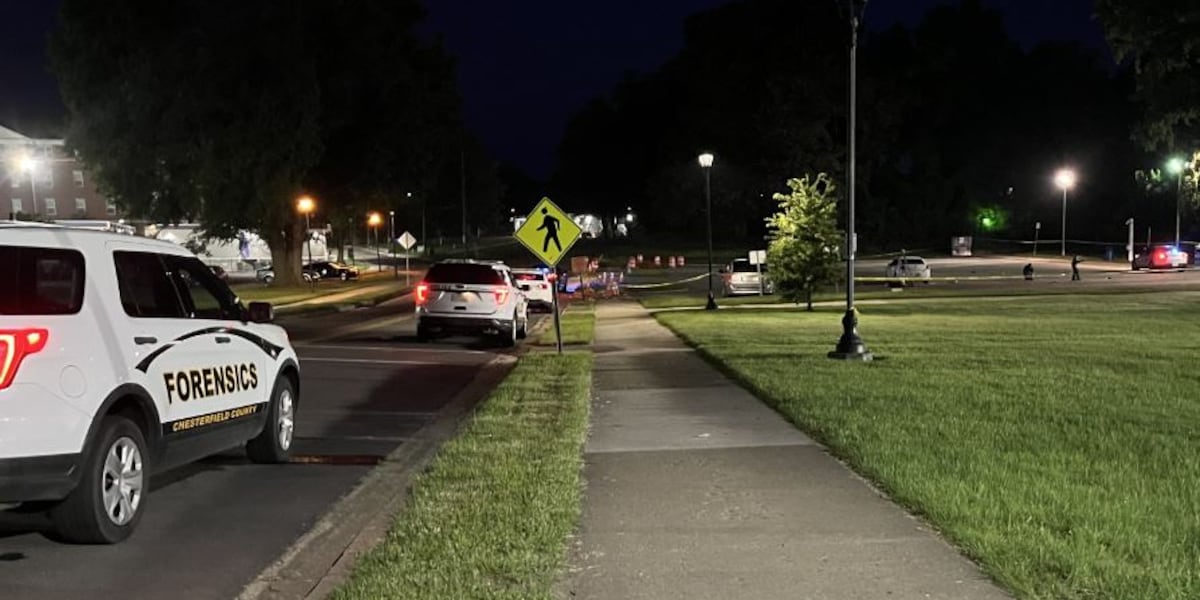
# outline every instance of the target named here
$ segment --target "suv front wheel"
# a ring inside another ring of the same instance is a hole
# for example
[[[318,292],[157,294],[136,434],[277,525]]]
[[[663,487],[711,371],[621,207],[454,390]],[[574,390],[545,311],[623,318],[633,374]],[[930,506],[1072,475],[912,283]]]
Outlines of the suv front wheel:
[[[296,404],[296,395],[292,381],[286,376],[280,376],[276,383],[268,409],[268,418],[261,433],[246,444],[247,455],[253,462],[270,464],[287,462],[290,458],[290,450],[294,436]]]
[[[92,544],[109,544],[119,542],[129,537],[143,516],[149,480],[148,452],[144,436],[140,429],[128,418],[113,415],[105,417],[101,423],[96,442],[83,459],[79,484],[66,499],[51,509],[50,514],[59,537],[68,542]]]

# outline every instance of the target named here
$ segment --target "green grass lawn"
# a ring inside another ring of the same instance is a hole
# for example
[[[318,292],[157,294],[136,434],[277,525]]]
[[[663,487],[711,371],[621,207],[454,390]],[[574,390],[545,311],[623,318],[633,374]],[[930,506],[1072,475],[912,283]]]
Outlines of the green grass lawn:
[[[1067,599],[1200,599],[1200,426],[1200,294],[1160,293],[1142,295],[1050,296],[1033,299],[948,300],[932,304],[903,302],[864,308],[859,331],[879,358],[871,364],[850,364],[826,359],[840,334],[839,311],[739,311],[659,313],[658,318],[722,365],[793,422],[824,443],[904,505],[927,518],[1020,597]]]
[[[591,344],[594,340],[595,313],[594,303],[586,301],[576,301],[560,317],[563,345],[578,345]],[[551,322],[538,336],[532,343],[537,346],[556,346],[556,339],[553,325]],[[546,318],[552,321],[553,314]]]
[[[572,353],[561,355],[538,353],[523,356],[519,364],[481,407],[460,436],[444,445],[430,470],[418,478],[406,507],[396,518],[384,543],[362,558],[349,581],[332,596],[338,599],[450,599],[551,598],[551,589],[565,561],[567,536],[574,530],[580,514],[582,449],[587,427],[592,365],[591,353]]]

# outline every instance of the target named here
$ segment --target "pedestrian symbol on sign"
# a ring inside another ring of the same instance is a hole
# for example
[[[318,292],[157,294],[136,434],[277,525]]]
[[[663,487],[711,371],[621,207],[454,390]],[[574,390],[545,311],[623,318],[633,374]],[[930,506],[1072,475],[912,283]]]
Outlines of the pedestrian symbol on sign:
[[[543,216],[543,222],[541,226],[537,228],[537,231],[545,230],[546,232],[542,247],[543,254],[548,251],[550,242],[553,241],[559,252],[562,253],[562,246],[558,238],[558,230],[560,226],[559,220],[549,214],[549,209],[544,207],[540,211]]]

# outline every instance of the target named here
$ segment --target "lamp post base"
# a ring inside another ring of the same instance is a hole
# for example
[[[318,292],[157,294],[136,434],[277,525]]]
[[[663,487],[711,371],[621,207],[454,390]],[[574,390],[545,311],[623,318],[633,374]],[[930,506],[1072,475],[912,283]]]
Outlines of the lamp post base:
[[[707,302],[704,310],[717,310],[718,306],[712,293],[710,291],[707,297]]]
[[[851,310],[846,313],[842,320],[844,330],[835,350],[828,353],[827,357],[831,359],[866,362],[872,361],[874,357],[872,353],[868,351],[862,339],[857,332],[857,317],[855,311]]]

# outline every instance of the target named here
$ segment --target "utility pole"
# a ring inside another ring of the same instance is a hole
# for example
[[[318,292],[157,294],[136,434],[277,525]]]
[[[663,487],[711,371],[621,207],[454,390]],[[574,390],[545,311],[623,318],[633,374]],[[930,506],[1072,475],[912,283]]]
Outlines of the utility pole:
[[[467,194],[466,181],[465,158],[465,151],[460,144],[460,176],[461,192],[462,214],[462,242],[464,250],[464,254],[466,254],[467,242],[468,237],[467,226],[468,221],[467,216]]]

